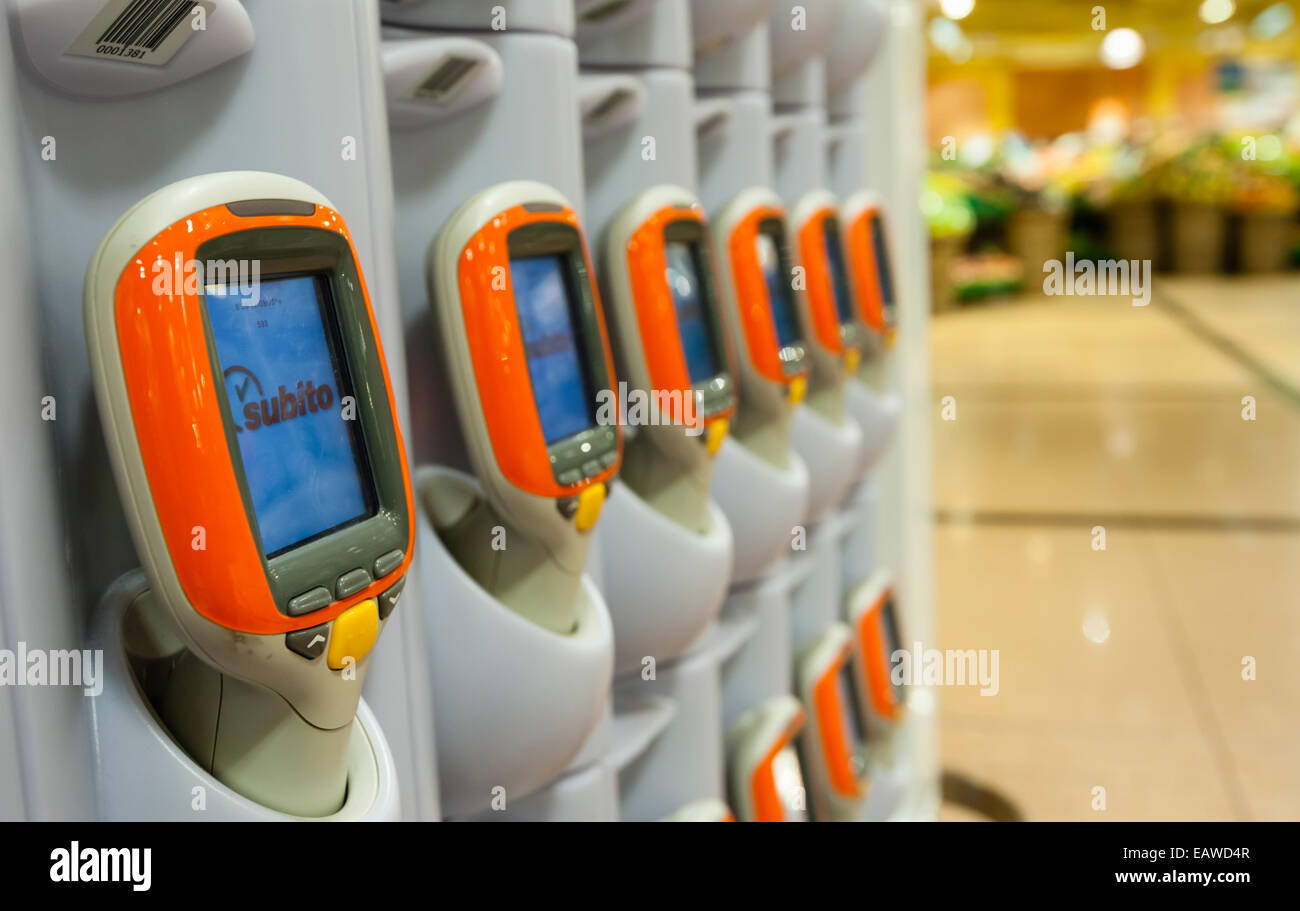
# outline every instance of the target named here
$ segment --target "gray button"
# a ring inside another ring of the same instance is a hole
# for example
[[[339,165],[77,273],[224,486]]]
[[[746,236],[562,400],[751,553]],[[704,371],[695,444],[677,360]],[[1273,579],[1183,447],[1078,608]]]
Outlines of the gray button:
[[[570,469],[561,473],[558,477],[558,482],[563,485],[573,485],[583,481],[583,474],[581,470],[577,469]]]
[[[370,574],[363,569],[357,568],[341,575],[336,582],[336,597],[341,599],[362,590],[372,582]]]
[[[606,468],[612,467],[618,460],[618,452],[616,448],[614,448],[602,455],[600,460],[603,467]]]
[[[599,461],[592,459],[582,464],[582,472],[584,476],[589,478],[598,474],[603,470]]]
[[[287,633],[285,637],[286,648],[310,660],[320,657],[325,651],[328,639],[330,623]]]
[[[405,578],[403,577],[378,597],[378,604],[379,617],[381,621],[386,620],[397,604],[405,585]]]
[[[294,597],[288,602],[287,613],[291,616],[300,616],[321,609],[332,603],[333,599],[329,590],[322,586],[318,586]]]
[[[397,569],[405,557],[403,549],[395,549],[378,557],[374,562],[374,573],[376,578],[385,576]]]

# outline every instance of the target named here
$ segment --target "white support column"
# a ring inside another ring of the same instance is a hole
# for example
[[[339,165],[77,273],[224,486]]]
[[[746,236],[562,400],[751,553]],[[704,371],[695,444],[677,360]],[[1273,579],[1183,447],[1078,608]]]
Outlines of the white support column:
[[[898,567],[899,595],[905,649],[918,640],[928,647],[935,644],[930,429],[932,414],[929,361],[930,286],[928,233],[919,208],[927,157],[926,135],[924,7],[915,0],[891,0],[881,55],[866,76],[870,184],[881,194],[890,223],[899,290],[899,332],[889,370],[888,387],[902,397],[902,418],[899,439],[876,471],[879,500],[877,539],[881,564]],[[909,697],[909,747],[917,774],[898,814],[905,818],[933,818],[939,802],[939,763],[937,729],[937,693],[917,685]]]

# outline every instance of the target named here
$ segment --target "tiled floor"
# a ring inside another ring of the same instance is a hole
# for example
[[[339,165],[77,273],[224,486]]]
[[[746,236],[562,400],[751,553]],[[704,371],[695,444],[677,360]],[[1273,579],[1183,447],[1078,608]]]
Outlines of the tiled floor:
[[[942,689],[942,747],[945,765],[1003,793],[1030,819],[1300,819],[1300,493],[1300,277],[1245,280],[1158,279],[1152,305],[1135,309],[1128,299],[1041,298],[967,309],[935,319],[932,332],[936,525],[935,540],[940,648],[999,650],[999,692],[983,697],[975,686]],[[940,416],[946,395],[957,405],[955,421]],[[1243,420],[1244,396],[1254,397],[1255,421]],[[1243,662],[1253,658],[1257,679],[1243,680]],[[1105,550],[1094,549],[1096,525],[1105,528]]]

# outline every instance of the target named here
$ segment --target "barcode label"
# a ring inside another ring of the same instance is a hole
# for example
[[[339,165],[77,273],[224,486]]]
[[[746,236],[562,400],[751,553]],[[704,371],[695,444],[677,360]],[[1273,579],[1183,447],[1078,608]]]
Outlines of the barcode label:
[[[603,3],[590,9],[583,13],[579,17],[584,24],[595,24],[622,12],[629,4],[630,0],[610,0],[610,2]]]
[[[449,102],[468,82],[468,78],[484,61],[480,58],[472,58],[449,55],[438,62],[428,77],[416,85],[411,92],[411,97],[442,103]]]
[[[196,31],[196,25],[204,25],[216,6],[211,0],[109,0],[67,49],[67,54],[151,65],[164,65]]]
[[[587,113],[584,119],[589,123],[594,123],[602,119],[611,113],[628,100],[632,93],[624,88],[618,88],[612,92],[595,107]]]

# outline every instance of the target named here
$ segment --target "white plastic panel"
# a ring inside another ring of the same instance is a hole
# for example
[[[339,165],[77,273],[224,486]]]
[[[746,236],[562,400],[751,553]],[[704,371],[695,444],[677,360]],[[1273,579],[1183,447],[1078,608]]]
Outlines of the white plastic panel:
[[[704,102],[719,98],[728,99],[732,113],[724,128],[700,134],[696,136],[699,177],[699,194],[708,214],[715,216],[741,191],[751,187],[774,187],[770,97],[766,92],[752,89],[737,92],[709,93],[702,96]]]
[[[402,25],[421,28],[478,31],[522,31],[545,32],[571,38],[574,32],[574,0],[436,0],[379,0],[380,14],[385,24]]]
[[[828,94],[833,95],[843,91],[871,65],[879,51],[884,37],[885,11],[883,0],[843,0],[841,18],[827,53],[826,88]]]
[[[580,64],[585,67],[592,66],[623,68],[634,67],[671,67],[689,69],[692,63],[690,21],[688,0],[632,0],[626,5],[627,14],[591,25],[584,25],[580,12],[576,39],[580,50]]]
[[[771,67],[775,80],[797,69],[812,58],[822,56],[829,50],[839,23],[844,0],[775,0],[769,19],[769,30],[771,53]]]

